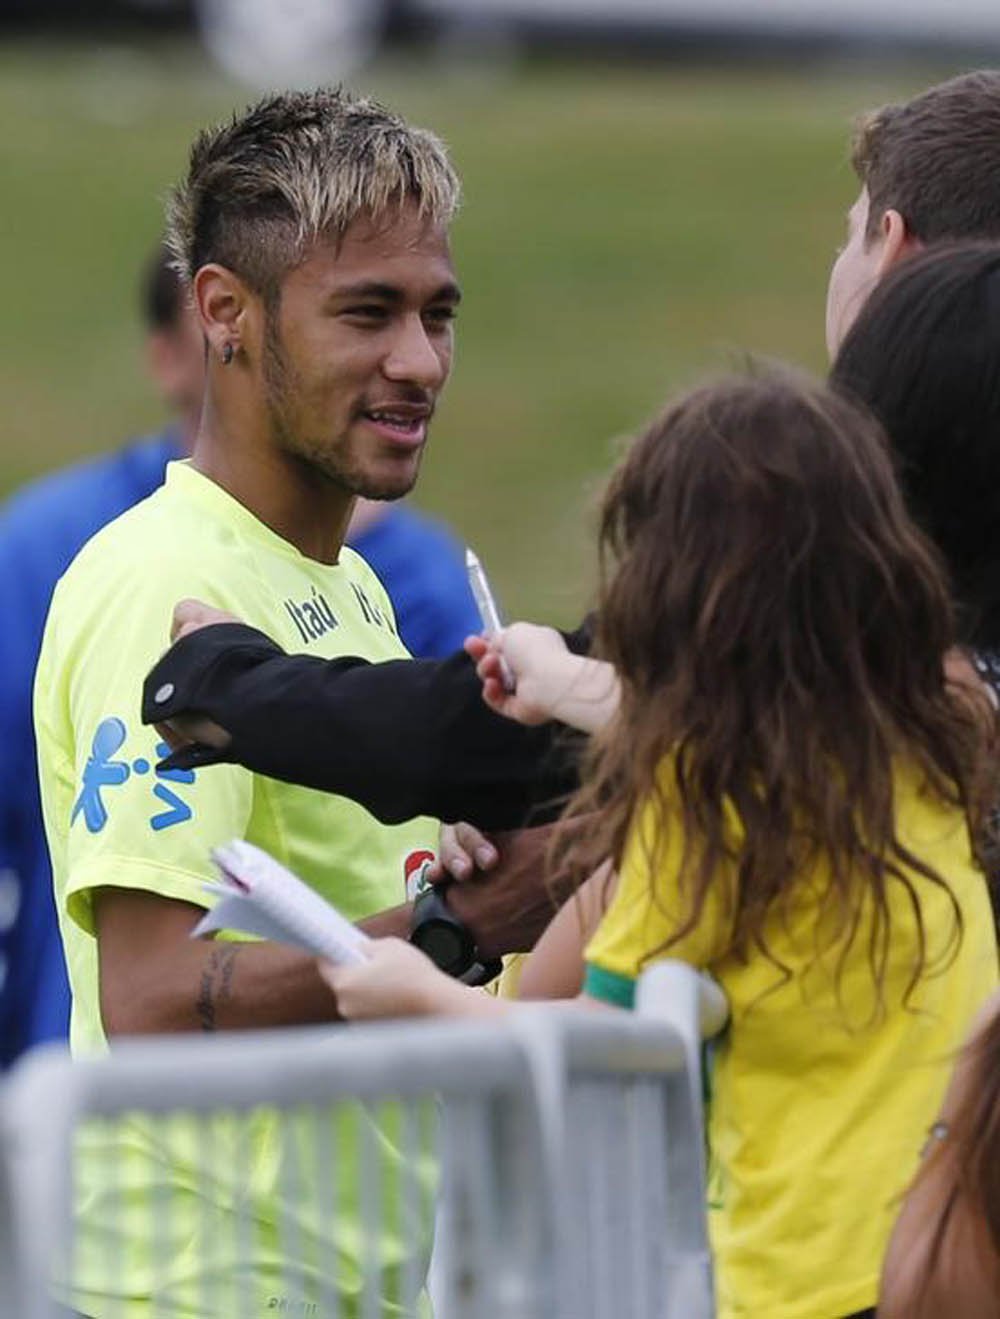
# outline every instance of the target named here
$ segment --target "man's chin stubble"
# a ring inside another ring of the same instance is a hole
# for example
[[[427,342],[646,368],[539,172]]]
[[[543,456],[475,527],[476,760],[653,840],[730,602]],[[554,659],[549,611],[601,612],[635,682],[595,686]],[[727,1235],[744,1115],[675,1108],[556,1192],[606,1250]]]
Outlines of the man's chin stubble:
[[[398,481],[382,481],[361,479],[351,484],[352,494],[377,502],[389,502],[403,498],[413,489],[416,482],[416,475],[410,480],[402,482]]]
[[[420,464],[419,458],[414,466],[396,474],[370,474],[357,465],[331,461],[329,455],[313,447],[285,445],[285,451],[300,465],[346,493],[375,501],[393,501],[402,498],[412,490],[418,477]]]
[[[420,454],[412,467],[408,466],[396,473],[374,474],[356,469],[348,476],[346,483],[355,495],[374,501],[393,501],[404,497],[412,491],[418,479],[422,454]]]

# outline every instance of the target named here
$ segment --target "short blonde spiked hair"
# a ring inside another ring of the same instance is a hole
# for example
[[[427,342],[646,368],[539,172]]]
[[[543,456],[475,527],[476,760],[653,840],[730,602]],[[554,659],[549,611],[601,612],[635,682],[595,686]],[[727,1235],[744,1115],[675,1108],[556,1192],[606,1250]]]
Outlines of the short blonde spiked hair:
[[[442,143],[434,134],[411,126],[373,100],[356,97],[339,87],[306,93],[292,92],[267,96],[227,123],[201,132],[192,146],[187,176],[168,200],[166,240],[181,278],[189,282],[200,267],[214,261],[234,271],[269,302],[276,302],[284,275],[303,260],[312,244],[323,237],[336,241],[361,214],[378,221],[411,200],[430,221],[448,225],[460,204],[460,184]]]

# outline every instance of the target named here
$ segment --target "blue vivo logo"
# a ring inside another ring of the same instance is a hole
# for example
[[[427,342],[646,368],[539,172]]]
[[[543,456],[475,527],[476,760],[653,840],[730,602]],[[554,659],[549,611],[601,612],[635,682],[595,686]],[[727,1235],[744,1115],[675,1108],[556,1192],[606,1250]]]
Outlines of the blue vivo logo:
[[[151,796],[164,805],[166,810],[155,810],[148,820],[149,827],[157,832],[193,818],[193,809],[169,784],[194,784],[197,773],[189,770],[154,770],[148,759],[139,756],[133,760],[115,759],[127,741],[128,729],[119,717],[107,717],[98,725],[92,741],[90,754],[83,771],[81,789],[71,814],[71,828],[81,814],[88,831],[96,834],[104,829],[109,819],[108,802],[113,799],[115,790],[125,785],[133,775],[141,778],[153,772],[156,780],[151,787]],[[161,742],[155,747],[156,755],[161,758],[169,754],[169,746]]]

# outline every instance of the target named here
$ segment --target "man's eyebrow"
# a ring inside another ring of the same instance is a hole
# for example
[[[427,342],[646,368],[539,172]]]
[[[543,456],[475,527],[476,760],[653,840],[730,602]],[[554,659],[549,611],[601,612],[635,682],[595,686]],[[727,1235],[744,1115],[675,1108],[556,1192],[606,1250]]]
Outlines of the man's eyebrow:
[[[333,295],[337,300],[370,298],[393,304],[398,304],[404,301],[405,296],[402,289],[394,285],[371,281],[363,281],[334,289]],[[456,305],[461,301],[462,294],[458,285],[452,281],[448,281],[437,289],[427,301],[434,303],[446,302]]]

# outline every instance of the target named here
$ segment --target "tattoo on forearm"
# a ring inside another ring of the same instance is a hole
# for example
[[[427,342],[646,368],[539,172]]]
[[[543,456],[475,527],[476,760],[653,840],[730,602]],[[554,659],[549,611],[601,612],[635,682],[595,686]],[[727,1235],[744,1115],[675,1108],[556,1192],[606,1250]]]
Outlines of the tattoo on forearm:
[[[201,977],[196,1002],[197,1014],[203,1031],[214,1032],[217,1028],[216,1009],[232,997],[232,981],[238,947],[231,945],[224,945],[213,949]]]

